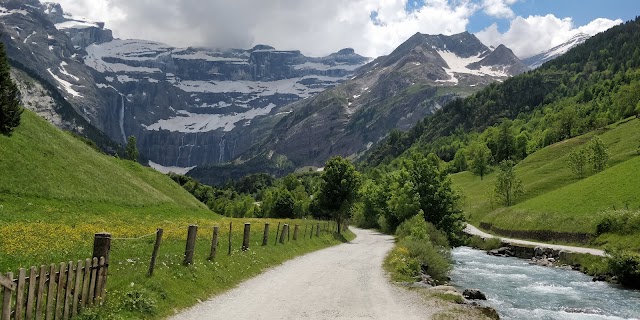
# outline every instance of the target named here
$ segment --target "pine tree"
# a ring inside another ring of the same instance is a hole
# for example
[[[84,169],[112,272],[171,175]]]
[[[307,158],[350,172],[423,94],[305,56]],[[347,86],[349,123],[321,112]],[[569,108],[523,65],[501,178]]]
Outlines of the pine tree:
[[[137,148],[137,140],[135,136],[129,136],[128,138],[128,142],[126,148],[127,159],[130,160],[134,161],[138,161],[139,156],[139,152]]]
[[[17,87],[11,78],[10,71],[10,66],[8,62],[4,46],[4,44],[0,42],[0,134],[7,136],[10,136],[13,131],[20,123],[20,118],[22,113],[22,109],[20,106],[19,92]]]

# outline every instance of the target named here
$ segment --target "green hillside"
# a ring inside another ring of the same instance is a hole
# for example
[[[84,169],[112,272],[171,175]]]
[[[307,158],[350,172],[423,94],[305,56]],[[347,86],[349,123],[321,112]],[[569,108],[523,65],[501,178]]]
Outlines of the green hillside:
[[[507,208],[492,208],[489,199],[489,194],[493,187],[495,174],[490,174],[482,180],[468,172],[451,175],[455,185],[461,189],[465,195],[464,208],[470,221],[477,225],[482,222],[490,223],[499,228],[509,230],[549,230],[565,232],[595,233],[597,225],[608,210],[628,208],[634,210],[640,208],[640,200],[637,196],[637,190],[640,190],[640,158],[637,153],[640,142],[640,120],[631,118],[590,133],[551,145],[530,155],[516,166],[516,173],[523,182],[525,193],[514,206]],[[568,167],[567,160],[569,152],[583,145],[596,135],[600,137],[607,146],[610,154],[607,170],[580,180]]]
[[[114,236],[133,236],[152,231],[164,220],[181,220],[216,217],[210,210],[167,176],[133,162],[119,159],[99,153],[81,139],[54,127],[33,113],[25,111],[22,117],[22,122],[11,137],[0,136],[0,229],[0,252],[10,255],[11,259],[3,259],[0,267],[7,267],[27,263],[41,263],[68,257],[77,258],[76,253],[82,257],[86,256],[94,233],[104,231],[114,232]]]
[[[39,212],[45,210],[50,218],[53,214],[60,219],[74,219],[86,214],[117,214],[121,217],[123,212],[135,212],[142,211],[167,214],[174,209],[179,210],[173,214],[211,215],[207,208],[176,184],[168,177],[154,170],[129,161],[123,160],[100,154],[87,144],[69,133],[58,130],[31,112],[25,111],[21,125],[11,138],[0,136],[0,199],[3,209],[0,213],[0,221],[15,221],[39,218]]]

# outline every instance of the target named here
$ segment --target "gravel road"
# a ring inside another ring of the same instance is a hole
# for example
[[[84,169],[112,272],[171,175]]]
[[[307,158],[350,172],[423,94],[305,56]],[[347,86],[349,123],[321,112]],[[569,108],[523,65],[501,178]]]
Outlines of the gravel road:
[[[429,319],[438,308],[427,308],[423,299],[415,292],[398,287],[390,283],[382,268],[383,259],[394,244],[393,237],[366,230],[351,228],[358,237],[350,243],[340,245],[305,255],[289,261],[241,284],[236,288],[215,297],[181,313],[177,314],[169,319],[380,319]]]
[[[562,250],[570,252],[579,253],[584,253],[599,256],[605,256],[605,251],[591,248],[577,247],[573,246],[557,245],[522,240],[516,239],[504,238],[492,235],[482,231],[475,227],[467,223],[465,230],[466,234],[475,235],[485,238],[500,238],[504,242],[516,244],[526,245],[533,246],[537,246],[554,249],[555,250]]]

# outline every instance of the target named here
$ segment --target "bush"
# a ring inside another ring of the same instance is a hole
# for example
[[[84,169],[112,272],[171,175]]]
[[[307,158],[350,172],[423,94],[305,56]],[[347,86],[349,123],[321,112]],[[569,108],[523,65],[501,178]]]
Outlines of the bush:
[[[436,248],[430,241],[420,241],[412,239],[406,239],[401,242],[402,246],[406,247],[409,252],[410,257],[416,260],[420,266],[419,271],[414,275],[418,275],[421,270],[433,278],[437,282],[443,282],[447,281],[447,276],[451,269],[451,258],[448,250],[444,248]]]
[[[620,210],[616,211],[610,211],[606,213],[605,217],[601,219],[596,228],[596,235],[601,235],[607,233],[613,233],[621,235],[628,235],[640,232],[640,212],[636,212],[625,210]]]
[[[430,276],[437,282],[446,282],[448,273],[451,269],[451,261],[448,241],[446,235],[430,223],[425,221],[422,211],[420,213],[400,224],[396,230],[396,234],[400,240],[398,246],[397,252],[392,264],[393,270],[407,278],[418,277],[422,271]]]
[[[640,288],[640,256],[632,253],[620,251],[613,251],[609,260],[609,270],[613,275],[617,276],[620,283],[627,286]]]

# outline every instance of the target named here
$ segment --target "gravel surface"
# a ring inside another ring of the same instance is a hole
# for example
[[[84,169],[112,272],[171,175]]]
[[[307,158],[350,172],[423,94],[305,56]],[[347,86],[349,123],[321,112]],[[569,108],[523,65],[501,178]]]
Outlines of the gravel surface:
[[[350,243],[340,245],[305,255],[289,261],[239,285],[235,288],[174,316],[169,319],[395,319],[428,319],[437,311],[437,307],[426,307],[425,302],[417,293],[396,286],[391,283],[382,268],[383,259],[395,243],[393,237],[372,231],[351,228],[358,237]]]
[[[560,245],[549,244],[537,242],[528,241],[516,239],[505,238],[492,235],[482,231],[475,227],[467,223],[465,230],[466,234],[475,235],[485,238],[500,238],[504,242],[523,245],[536,246],[558,250],[562,250],[570,252],[579,253],[584,253],[599,256],[605,256],[604,251],[596,249],[580,247]]]

